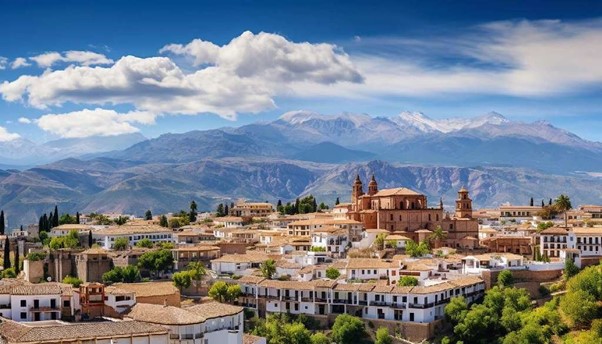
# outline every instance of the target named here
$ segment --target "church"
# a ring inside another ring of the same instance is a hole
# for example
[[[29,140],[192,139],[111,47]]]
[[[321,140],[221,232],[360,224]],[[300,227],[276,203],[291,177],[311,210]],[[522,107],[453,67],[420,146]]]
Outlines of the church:
[[[368,193],[364,193],[363,184],[358,174],[352,186],[351,199],[347,214],[348,218],[362,222],[365,229],[384,229],[407,237],[415,241],[425,240],[439,225],[447,233],[446,246],[457,248],[473,249],[478,246],[478,220],[472,217],[472,201],[469,196],[469,192],[464,188],[460,189],[456,201],[455,213],[451,215],[444,212],[442,200],[437,207],[429,207],[426,196],[415,191],[404,187],[379,190],[374,174],[368,184]]]

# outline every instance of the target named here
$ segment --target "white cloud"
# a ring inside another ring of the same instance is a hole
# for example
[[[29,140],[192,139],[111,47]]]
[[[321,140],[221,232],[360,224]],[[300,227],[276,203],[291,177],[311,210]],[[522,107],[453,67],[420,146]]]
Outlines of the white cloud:
[[[15,133],[10,133],[5,127],[1,127],[0,125],[0,142],[6,142],[15,140],[21,137],[19,134]]]
[[[362,40],[362,44],[368,45],[363,53],[352,55],[352,59],[361,73],[366,77],[363,85],[345,84],[335,87],[320,85],[309,87],[304,83],[295,84],[293,95],[311,97],[322,96],[361,97],[398,96],[420,96],[429,97],[450,94],[489,94],[525,97],[543,97],[580,92],[584,88],[602,84],[602,25],[602,20],[573,23],[557,21],[510,21],[490,23],[479,27],[473,33],[461,37],[417,40],[398,38]],[[375,54],[376,45],[384,45],[396,54]],[[453,63],[440,63],[440,58],[458,61]]]
[[[31,57],[30,60],[34,61],[39,67],[46,68],[50,67],[59,62],[73,63],[85,66],[110,64],[114,61],[105,56],[105,55],[89,51],[67,51],[62,54],[58,52],[49,52]]]
[[[139,132],[139,128],[132,125],[132,123],[146,124],[153,124],[156,116],[151,113],[135,111],[124,113],[119,113],[113,110],[98,108],[59,114],[50,114],[44,115],[34,121],[42,130],[64,138],[80,138],[94,136],[111,136]]]
[[[30,66],[31,64],[27,62],[26,58],[21,57],[17,57],[11,64],[11,69],[16,69],[18,68]]]
[[[5,57],[0,56],[0,70],[4,70],[6,67],[8,61],[9,60]]]
[[[18,120],[19,123],[24,124],[30,124],[32,121],[28,118],[24,117],[20,117]]]
[[[294,81],[303,81],[313,84],[344,82],[361,82],[361,76],[354,68],[348,56],[331,45],[325,44],[293,43],[277,35],[261,33],[257,35],[246,32],[225,46],[220,47],[195,41],[185,46],[170,45],[162,50],[184,54],[195,53],[196,70],[186,73],[167,57],[140,58],[132,56],[123,57],[109,67],[70,66],[62,70],[48,71],[38,76],[23,75],[14,81],[0,84],[0,92],[6,101],[25,100],[29,105],[39,108],[58,106],[66,102],[85,104],[132,104],[139,110],[159,113],[196,114],[210,112],[228,118],[234,118],[237,113],[254,113],[275,107],[274,97],[285,92],[288,84]],[[209,50],[206,54],[201,52],[204,48]]]

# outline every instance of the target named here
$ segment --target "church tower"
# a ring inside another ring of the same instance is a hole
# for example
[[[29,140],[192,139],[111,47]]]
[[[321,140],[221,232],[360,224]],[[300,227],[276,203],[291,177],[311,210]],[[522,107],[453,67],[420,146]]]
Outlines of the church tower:
[[[378,186],[374,175],[372,175],[371,179],[368,186],[368,195],[372,196],[378,192]]]
[[[458,193],[458,197],[456,201],[456,208],[455,217],[460,218],[472,218],[472,200],[468,197],[469,191],[463,186]]]
[[[358,198],[364,194],[363,190],[363,186],[359,176],[359,174],[358,173],[354,182],[352,189],[352,195],[351,197],[352,203],[357,204]]]

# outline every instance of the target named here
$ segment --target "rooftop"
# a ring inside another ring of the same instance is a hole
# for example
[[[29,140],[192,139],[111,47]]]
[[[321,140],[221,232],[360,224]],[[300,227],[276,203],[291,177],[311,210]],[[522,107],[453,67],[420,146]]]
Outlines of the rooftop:
[[[185,325],[198,324],[203,322],[207,319],[200,315],[178,307],[143,303],[136,303],[125,316],[134,320],[163,325]]]
[[[136,297],[147,297],[156,296],[171,295],[180,291],[175,287],[171,281],[162,281],[160,282],[152,282],[130,283],[118,283],[106,288],[111,288],[111,287],[119,289],[126,291],[134,292],[136,295]]]

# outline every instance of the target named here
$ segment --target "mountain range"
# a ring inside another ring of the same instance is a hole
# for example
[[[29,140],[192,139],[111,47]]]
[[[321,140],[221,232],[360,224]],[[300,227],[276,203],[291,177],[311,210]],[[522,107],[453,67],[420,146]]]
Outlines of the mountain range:
[[[434,120],[420,113],[403,112],[392,118],[347,113],[331,116],[303,111],[285,113],[275,121],[228,128],[162,135],[149,141],[139,137],[110,138],[90,138],[88,147],[76,141],[60,141],[44,147],[56,147],[55,155],[70,157],[20,171],[0,170],[0,207],[7,213],[10,226],[37,221],[37,217],[58,204],[62,212],[121,212],[142,215],[147,208],[157,213],[185,209],[193,198],[201,209],[212,209],[217,203],[234,201],[240,198],[275,202],[280,199],[286,202],[310,193],[322,201],[332,204],[337,197],[344,201],[349,199],[350,185],[357,172],[365,179],[375,173],[381,188],[405,186],[425,193],[434,206],[442,196],[445,206],[452,208],[457,190],[464,185],[469,189],[477,207],[496,206],[504,202],[524,205],[532,197],[538,200],[552,198],[561,193],[570,194],[574,205],[602,202],[601,178],[602,166],[602,144],[585,140],[545,122],[526,123],[511,121],[496,113],[465,119]]]

